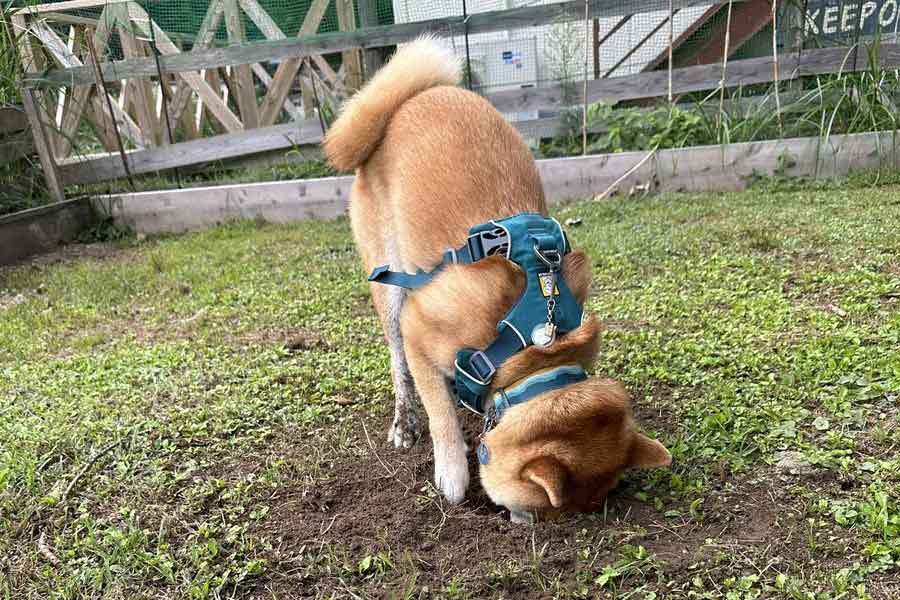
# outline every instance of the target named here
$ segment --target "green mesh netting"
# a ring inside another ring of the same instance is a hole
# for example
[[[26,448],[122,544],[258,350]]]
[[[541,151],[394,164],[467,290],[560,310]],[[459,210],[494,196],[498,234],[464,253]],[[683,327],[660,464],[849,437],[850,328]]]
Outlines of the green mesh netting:
[[[210,5],[210,0],[137,0],[137,2],[172,40],[184,50],[190,50]],[[291,37],[296,35],[310,8],[313,0],[256,0],[259,5],[286,36]],[[368,20],[367,26],[394,24],[393,0],[370,0],[369,5],[372,15]],[[336,3],[331,1],[317,29],[317,33],[323,33],[340,31]],[[265,41],[266,37],[249,16],[241,10],[241,16],[247,42]],[[65,10],[63,14],[82,19],[99,19],[106,5]],[[216,30],[211,46],[225,46],[231,44],[223,17]],[[116,35],[112,35],[107,54],[112,59],[122,59],[121,44]],[[65,40],[67,25],[63,22],[53,22],[52,26]],[[354,3],[354,15],[357,29],[363,27],[360,18],[358,3]],[[132,24],[129,28],[134,35],[145,37],[138,27]]]

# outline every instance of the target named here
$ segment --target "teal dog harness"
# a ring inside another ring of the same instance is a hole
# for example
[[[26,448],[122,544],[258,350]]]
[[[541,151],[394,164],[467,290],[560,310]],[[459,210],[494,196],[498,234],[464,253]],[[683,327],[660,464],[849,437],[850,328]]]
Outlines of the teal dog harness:
[[[386,266],[377,267],[369,277],[370,281],[412,289],[426,285],[449,264],[470,264],[490,256],[503,256],[520,267],[526,276],[525,290],[510,310],[497,325],[497,338],[484,350],[462,349],[457,352],[455,364],[455,392],[460,404],[481,415],[489,413],[492,425],[509,406],[520,403],[537,395],[585,379],[586,375],[580,367],[571,365],[542,372],[528,378],[513,388],[496,392],[492,407],[486,407],[485,399],[497,370],[510,357],[531,345],[551,345],[558,333],[566,333],[575,329],[582,323],[583,309],[561,276],[564,257],[571,251],[566,235],[558,221],[539,214],[523,213],[505,219],[495,220],[472,227],[465,244],[458,249],[447,250],[438,266],[427,272],[420,269],[414,274],[392,271]]]

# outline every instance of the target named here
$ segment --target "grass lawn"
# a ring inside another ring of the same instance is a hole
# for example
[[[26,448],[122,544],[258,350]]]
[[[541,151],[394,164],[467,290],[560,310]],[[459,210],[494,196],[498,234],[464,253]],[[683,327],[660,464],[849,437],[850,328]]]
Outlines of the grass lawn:
[[[406,453],[387,448],[391,388],[387,356],[345,221],[276,226],[241,223],[192,235],[79,246],[0,272],[0,598],[546,598],[899,598],[900,572],[900,186],[843,185],[763,187],[741,194],[678,195],[570,205],[555,211],[560,219],[582,218],[569,236],[594,259],[594,295],[589,307],[606,322],[596,373],[626,381],[642,426],[660,437],[674,454],[672,468],[628,475],[600,513],[529,526],[513,526],[473,482],[466,504],[452,508],[433,490],[429,439]],[[480,429],[476,417],[464,416],[471,438]]]

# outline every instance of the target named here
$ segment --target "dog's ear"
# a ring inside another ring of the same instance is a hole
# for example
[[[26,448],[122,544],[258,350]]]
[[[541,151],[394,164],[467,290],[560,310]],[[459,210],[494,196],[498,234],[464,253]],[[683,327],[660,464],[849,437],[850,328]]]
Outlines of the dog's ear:
[[[649,438],[638,432],[635,432],[629,454],[627,467],[646,469],[666,466],[670,464],[672,460],[670,453],[659,441]]]
[[[548,456],[541,456],[530,461],[523,469],[522,478],[543,488],[554,508],[562,507],[564,500],[564,491],[567,479],[567,473],[563,465],[553,458]]]
[[[583,305],[586,301],[589,295],[591,279],[591,268],[589,259],[583,251],[574,251],[565,256],[563,263],[563,277],[567,285],[579,303]]]

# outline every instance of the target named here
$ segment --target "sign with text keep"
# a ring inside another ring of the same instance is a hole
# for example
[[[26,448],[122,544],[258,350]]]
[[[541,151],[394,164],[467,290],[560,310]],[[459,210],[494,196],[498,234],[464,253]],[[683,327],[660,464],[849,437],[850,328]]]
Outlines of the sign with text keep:
[[[806,36],[835,36],[854,37],[858,35],[894,34],[900,22],[900,2],[896,0],[872,0],[855,2],[828,0],[809,0],[806,10],[804,32]]]

